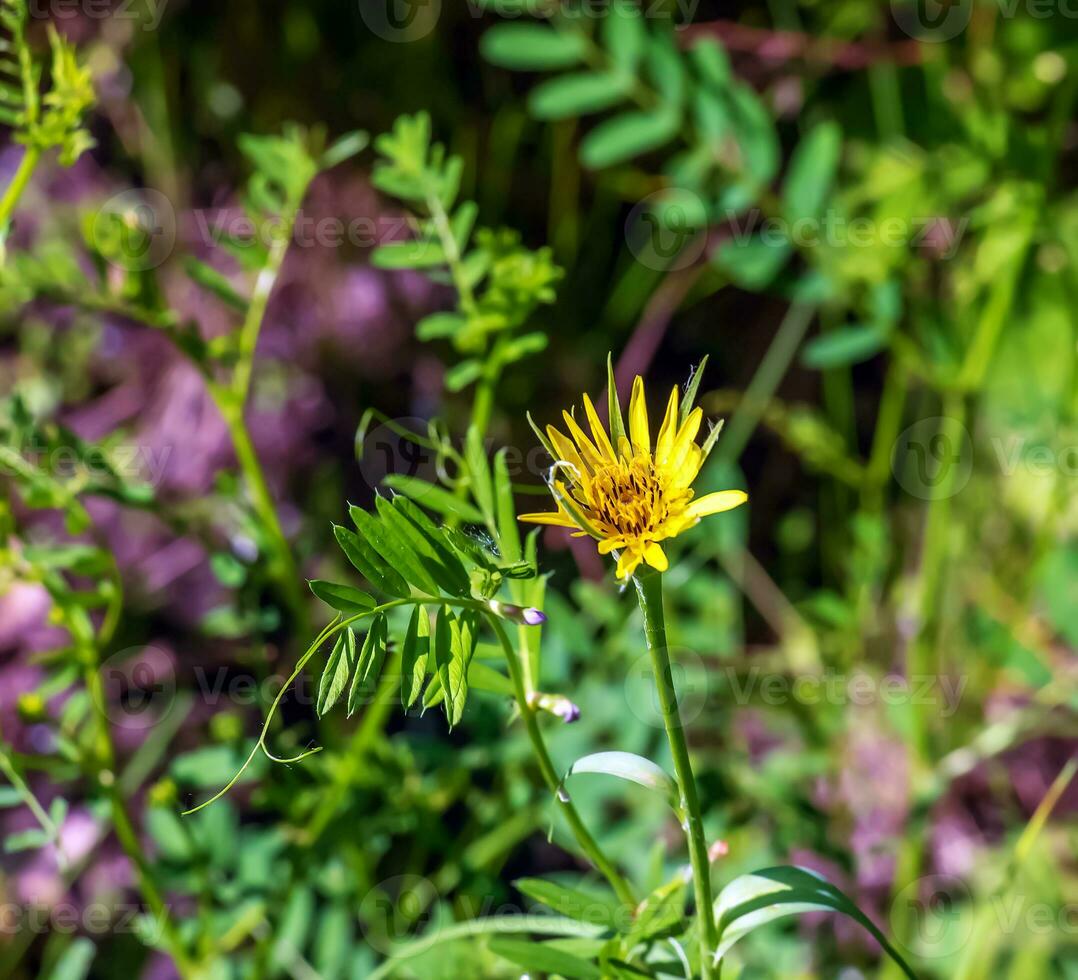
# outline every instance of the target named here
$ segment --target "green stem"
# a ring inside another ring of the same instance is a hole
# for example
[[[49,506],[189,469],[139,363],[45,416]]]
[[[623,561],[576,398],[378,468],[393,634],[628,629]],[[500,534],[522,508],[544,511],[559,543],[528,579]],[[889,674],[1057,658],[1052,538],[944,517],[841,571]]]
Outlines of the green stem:
[[[700,922],[701,977],[705,980],[712,980],[716,974],[711,961],[719,941],[713,912],[708,849],[697,791],[669,659],[663,605],[662,574],[649,569],[636,574],[634,578],[644,622],[646,640],[651,657],[657,690],[680,791],[682,809],[685,814],[698,918]]]
[[[252,508],[269,536],[271,551],[269,567],[272,576],[297,623],[297,633],[307,633],[305,600],[298,584],[300,580],[291,549],[280,523],[275,502],[269,488],[258,456],[245,421],[242,401],[220,386],[211,384],[210,390],[226,423],[239,465],[250,494]]]
[[[12,180],[0,201],[0,230],[6,228],[18,203],[28,184],[41,156],[40,150],[34,147],[28,147]]]
[[[536,710],[530,702],[524,682],[522,666],[501,621],[491,613],[488,619],[504,651],[519,710],[544,780],[551,791],[555,793],[562,812],[583,852],[608,881],[619,899],[628,906],[635,909],[636,899],[629,884],[606,856],[587,828],[572,802],[560,792],[561,782],[547,749],[537,718]]]

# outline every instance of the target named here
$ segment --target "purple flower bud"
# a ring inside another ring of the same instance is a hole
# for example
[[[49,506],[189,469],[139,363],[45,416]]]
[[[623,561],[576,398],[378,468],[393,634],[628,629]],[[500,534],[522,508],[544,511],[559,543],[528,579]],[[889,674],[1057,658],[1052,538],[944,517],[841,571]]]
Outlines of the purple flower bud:
[[[528,625],[536,626],[546,622],[547,618],[544,612],[534,607],[530,607],[523,610],[523,614],[524,622]]]
[[[536,626],[545,622],[548,617],[540,610],[533,607],[523,608],[516,605],[501,602],[492,598],[488,603],[490,609],[497,615],[523,625]]]
[[[576,722],[581,717],[581,711],[578,705],[562,695],[543,694],[536,692],[530,697],[530,702],[536,709],[547,712],[562,719],[566,724]]]

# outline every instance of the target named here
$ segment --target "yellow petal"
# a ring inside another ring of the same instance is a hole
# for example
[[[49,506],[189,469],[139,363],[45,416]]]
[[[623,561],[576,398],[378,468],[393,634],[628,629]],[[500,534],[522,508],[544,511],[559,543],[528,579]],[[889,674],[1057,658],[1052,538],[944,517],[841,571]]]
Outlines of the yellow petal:
[[[598,543],[598,549],[599,553],[605,555],[624,547],[626,543],[624,538],[618,537],[613,538],[608,538],[603,540]]]
[[[689,447],[694,444],[702,422],[703,416],[702,409],[696,408],[691,412],[677,433],[673,446],[667,459],[667,464],[671,467],[679,467],[689,454]]]
[[[634,381],[630,400],[629,415],[630,438],[635,452],[640,453],[650,452],[650,434],[645,399],[643,379],[638,375]]]
[[[695,480],[704,461],[703,453],[700,447],[694,443],[689,443],[686,448],[686,457],[675,467],[668,463],[665,468],[670,477],[670,490],[679,490],[688,488]]]
[[[576,470],[573,481],[577,482],[590,472],[570,439],[565,436],[552,425],[548,425],[547,434],[552,446],[557,454],[560,460],[567,463]]]
[[[589,396],[584,392],[583,399],[586,414],[595,443],[600,452],[610,460],[616,462],[617,458],[611,443]]]
[[[541,513],[522,514],[518,518],[519,521],[538,524],[542,524],[574,528],[578,525],[566,514],[559,512],[545,512]]]
[[[571,435],[579,448],[582,456],[592,470],[602,465],[604,461],[596,447],[583,431],[569,412],[563,411],[563,418]]]
[[[641,562],[643,556],[638,552],[630,549],[626,549],[620,553],[618,560],[616,572],[617,578],[622,579],[626,578],[632,574]]]
[[[656,443],[655,459],[657,464],[662,465],[668,458],[673,448],[678,431],[677,421],[678,417],[678,389],[675,385],[669,398],[665,414]]]
[[[685,512],[686,516],[698,518],[730,510],[744,503],[748,498],[745,492],[738,490],[728,490],[708,494],[691,502]]]
[[[668,565],[668,560],[661,546],[654,542],[651,542],[646,545],[644,552],[644,557],[647,563],[652,567],[661,572],[667,571]]]

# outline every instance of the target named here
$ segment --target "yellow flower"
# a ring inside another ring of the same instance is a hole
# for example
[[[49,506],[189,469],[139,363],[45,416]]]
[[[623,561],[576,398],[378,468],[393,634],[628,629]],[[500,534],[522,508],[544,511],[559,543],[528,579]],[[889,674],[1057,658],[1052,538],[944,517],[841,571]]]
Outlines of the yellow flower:
[[[652,443],[642,378],[635,378],[629,409],[629,426],[626,434],[612,377],[610,381],[610,431],[605,430],[587,393],[582,397],[591,437],[586,434],[569,411],[562,413],[570,438],[553,426],[547,426],[546,439],[536,427],[536,432],[555,460],[550,486],[558,508],[556,512],[521,515],[520,520],[576,529],[576,536],[590,535],[597,540],[600,554],[617,553],[617,578],[630,577],[642,561],[662,572],[669,564],[660,543],[697,524],[702,517],[732,509],[748,499],[742,490],[727,490],[694,497],[693,483],[719,432],[715,428],[701,446],[695,442],[704,416],[700,408],[691,408],[699,378],[699,371],[693,378],[679,415],[679,388],[672,390],[656,440]]]

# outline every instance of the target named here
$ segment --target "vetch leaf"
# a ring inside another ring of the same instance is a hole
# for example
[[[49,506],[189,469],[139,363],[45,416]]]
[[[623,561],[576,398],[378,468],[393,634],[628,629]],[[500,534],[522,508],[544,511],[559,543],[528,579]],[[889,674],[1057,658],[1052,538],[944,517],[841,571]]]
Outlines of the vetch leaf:
[[[609,167],[662,147],[676,135],[680,126],[680,115],[676,112],[665,108],[654,112],[634,111],[624,112],[599,124],[581,142],[580,157],[584,165],[592,169],[599,169]]]
[[[528,103],[529,110],[535,118],[543,120],[557,120],[576,117],[605,110],[621,103],[626,97],[629,87],[628,78],[619,74],[589,73],[574,73],[556,77],[543,82],[530,92]]]
[[[310,580],[308,584],[312,592],[320,599],[332,607],[347,614],[353,614],[373,609],[377,604],[373,597],[366,593],[352,587],[323,580]]]
[[[348,699],[347,712],[349,718],[358,707],[369,702],[374,694],[386,657],[387,645],[387,622],[384,614],[379,614],[373,620],[363,644],[354,673]]]
[[[407,598],[411,593],[409,586],[396,570],[389,566],[361,536],[341,526],[334,525],[334,535],[346,557],[368,582],[385,593],[400,598]]]
[[[866,928],[910,980],[917,980],[914,973],[879,929],[836,887],[815,872],[795,866],[781,866],[760,870],[737,878],[724,888],[714,903],[715,916],[719,926],[720,942],[715,954],[715,963],[719,962],[733,945],[755,928],[783,917],[810,911],[837,911],[853,919]]]
[[[402,676],[401,697],[403,706],[407,709],[411,707],[420,695],[426,672],[430,648],[430,622],[427,610],[418,604],[414,609],[407,630],[402,649]]]
[[[803,138],[794,150],[783,187],[783,205],[786,219],[791,222],[818,217],[827,201],[838,167],[842,136],[841,128],[835,122],[821,122]]]
[[[877,354],[887,346],[889,331],[876,325],[855,325],[830,330],[808,341],[802,350],[801,361],[806,367],[821,370],[859,363]]]
[[[538,878],[524,878],[514,882],[515,887],[523,894],[570,918],[611,928],[632,921],[632,909],[628,909],[610,892],[599,893],[572,888],[550,880]]]
[[[317,715],[322,718],[337,702],[343,694],[355,666],[356,656],[356,644],[355,635],[351,628],[347,628],[339,634],[323,671],[320,682],[316,705]]]
[[[483,514],[467,501],[459,498],[442,487],[419,478],[400,474],[392,474],[385,477],[383,482],[392,489],[432,510],[447,516],[455,517],[467,523],[478,524],[484,523]]]
[[[530,23],[502,23],[491,28],[481,37],[480,50],[486,60],[497,66],[517,70],[548,70],[571,67],[583,60],[587,45],[587,39],[580,33],[562,33],[546,26]]]
[[[399,572],[409,583],[428,595],[435,596],[440,594],[437,583],[423,565],[406,540],[373,515],[353,505],[350,509],[350,514],[360,534],[386,562]]]
[[[491,941],[489,945],[490,951],[516,965],[528,970],[580,980],[601,980],[602,975],[598,967],[587,961],[550,945],[530,941],[497,938]]]
[[[447,261],[443,246],[437,241],[422,238],[399,242],[393,242],[378,246],[371,255],[371,262],[377,268],[388,270],[423,269],[445,265]]]
[[[513,496],[511,478],[508,470],[507,450],[503,448],[495,455],[494,466],[494,478],[495,504],[499,542],[504,559],[512,564],[521,560],[521,543]]]
[[[405,538],[426,569],[441,588],[450,594],[462,597],[470,595],[470,580],[456,553],[434,523],[409,498],[398,496],[391,501],[379,497],[376,503],[379,514],[386,525]]]
[[[619,751],[608,751],[585,756],[573,763],[565,777],[587,773],[611,775],[637,784],[662,794],[675,812],[680,812],[680,796],[676,782],[658,765],[643,757],[631,753]]]

